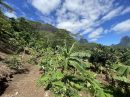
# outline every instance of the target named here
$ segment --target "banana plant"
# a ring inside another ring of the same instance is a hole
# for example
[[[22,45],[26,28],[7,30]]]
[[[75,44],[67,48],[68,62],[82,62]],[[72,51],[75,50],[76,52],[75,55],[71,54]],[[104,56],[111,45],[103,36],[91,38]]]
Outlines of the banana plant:
[[[130,80],[128,79],[128,75],[130,75],[130,66],[125,65],[120,63],[116,64],[114,64],[112,68],[116,71],[116,75],[112,77],[114,78],[113,79],[117,82],[114,83],[116,83],[116,87],[119,88],[120,88],[120,89],[124,94],[126,97],[128,97],[130,92]]]
[[[119,64],[115,64],[113,65],[113,69],[116,70],[117,73],[122,76],[128,77],[128,76],[130,73],[130,66],[124,65],[120,63]]]
[[[70,67],[68,66],[71,66],[76,67],[74,66],[69,62],[72,61],[78,62],[81,67],[86,67],[90,66],[90,64],[86,64],[86,63],[83,59],[83,58],[87,58],[90,57],[90,52],[74,52],[73,50],[76,43],[77,42],[73,43],[73,45],[69,48],[68,48],[65,42],[65,46],[59,49],[61,49],[61,53],[63,57],[64,55],[64,59],[66,64],[64,66],[65,71],[68,70],[66,69]]]
[[[91,92],[93,96],[98,97],[110,97],[106,92],[105,94],[104,90],[101,85],[95,78],[95,74],[91,72],[84,68],[87,66],[87,65],[83,59],[82,58],[87,56],[88,58],[89,56],[89,54],[82,53],[78,52],[77,53],[73,51],[73,50],[75,43],[70,47],[69,49],[65,43],[65,46],[63,47],[58,47],[58,51],[54,51],[56,52],[54,53],[45,54],[41,61],[40,66],[44,66],[45,70],[45,72],[39,80],[39,82],[38,82],[41,86],[45,86],[46,91],[47,90],[51,90],[54,93],[56,97],[80,97],[79,95],[79,91],[90,91],[90,94]],[[48,53],[47,51],[46,53]],[[73,72],[74,70],[74,74]]]

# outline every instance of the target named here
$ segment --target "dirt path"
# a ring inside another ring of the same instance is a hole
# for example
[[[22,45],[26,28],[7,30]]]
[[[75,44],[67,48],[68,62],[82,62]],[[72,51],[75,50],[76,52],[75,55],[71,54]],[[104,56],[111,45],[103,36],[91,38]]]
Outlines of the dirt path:
[[[28,64],[25,64],[27,69],[29,70],[29,72],[25,74],[20,74],[14,75],[14,79],[13,77],[12,81],[9,82],[9,86],[4,93],[4,94],[0,96],[1,97],[51,97],[48,95],[49,96],[44,96],[47,95],[43,93],[45,93],[43,88],[39,87],[37,87],[37,83],[36,85],[37,80],[40,76],[39,71],[37,66]]]

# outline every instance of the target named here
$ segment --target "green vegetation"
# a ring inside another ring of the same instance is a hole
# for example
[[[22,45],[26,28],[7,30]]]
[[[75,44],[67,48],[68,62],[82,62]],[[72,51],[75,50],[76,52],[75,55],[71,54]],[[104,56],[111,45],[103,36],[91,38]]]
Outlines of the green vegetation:
[[[19,58],[18,60],[18,56],[13,56],[4,60],[4,63],[8,64],[8,67],[16,71],[17,72],[19,72],[22,66],[21,61]]]
[[[32,55],[30,62],[39,65],[43,73],[41,77],[38,82],[39,85],[44,87],[46,91],[49,90],[57,97],[79,97],[82,95],[88,94],[95,97],[129,97],[130,91],[130,78],[129,80],[130,74],[130,48],[120,48],[113,46],[109,47],[100,45],[95,43],[89,43],[84,39],[81,38],[79,41],[74,38],[75,35],[70,34],[70,32],[62,29],[58,29],[50,25],[27,20],[24,18],[20,18],[16,19],[12,18],[8,18],[1,14],[0,17],[0,51],[8,53],[18,54],[22,52],[22,57],[24,57],[24,53]],[[21,65],[19,61],[15,56],[9,60],[5,61],[10,64],[9,67],[13,69],[19,69],[19,65]],[[101,79],[97,78],[98,74],[102,76]],[[0,4],[4,5],[1,0],[0,0]],[[124,42],[128,42],[129,38]],[[9,9],[10,7],[5,6]]]

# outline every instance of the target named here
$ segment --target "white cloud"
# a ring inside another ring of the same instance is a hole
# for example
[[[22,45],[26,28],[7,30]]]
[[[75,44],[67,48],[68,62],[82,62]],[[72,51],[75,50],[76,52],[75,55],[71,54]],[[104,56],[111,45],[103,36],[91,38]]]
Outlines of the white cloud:
[[[130,12],[130,7],[128,7],[122,11],[121,14],[122,15]]]
[[[57,8],[61,1],[62,0],[30,0],[30,1],[35,8],[36,8],[44,14],[48,14]]]
[[[100,38],[102,33],[103,33],[103,28],[97,28],[96,30],[88,35],[88,38],[93,39],[94,38],[95,39]]]
[[[13,18],[17,18],[16,14],[13,12],[5,12],[4,14],[8,17]]]
[[[6,2],[6,4],[10,5],[14,10],[15,11],[11,13],[7,12],[7,14],[14,14],[15,16],[13,17],[17,18],[16,17],[15,13],[16,15],[17,11],[19,13],[17,17],[20,17],[18,16],[23,17],[27,17],[26,13],[18,7],[16,6],[18,5],[14,5],[16,4]],[[24,3],[23,7],[24,6],[26,5],[26,6],[28,5]]]
[[[130,8],[128,7],[121,6],[117,3],[114,3],[115,0],[29,0],[33,6],[37,9],[42,13],[43,13],[43,20],[54,25],[59,28],[65,29],[75,34],[80,32],[80,35],[88,34],[92,41],[95,40],[96,40],[101,37],[101,35],[107,34],[109,30],[109,29],[107,30],[102,28],[101,25],[103,23],[110,20],[111,19],[120,15],[122,15],[129,12],[130,10]],[[50,19],[50,15],[52,16]]]
[[[74,33],[78,30],[79,24],[73,22],[65,21],[67,22],[62,22],[57,25],[58,28],[66,29],[66,28],[70,31]]]
[[[96,38],[92,38],[94,39],[90,39],[90,42],[95,42],[99,39]]]
[[[61,7],[61,8],[56,11],[57,21],[57,25],[55,25],[59,28],[63,28],[68,30],[72,32],[73,33],[77,33],[82,30],[81,35],[86,34],[93,30],[93,28],[94,30],[96,25],[97,27],[100,23],[101,22],[95,23],[99,20],[100,16],[101,16],[110,11],[110,10],[113,6],[112,4],[113,0],[105,0],[107,1],[101,0],[100,1],[96,0],[97,1],[93,0],[65,0],[65,1]]]
[[[86,30],[80,33],[81,36],[85,34],[87,34],[94,31],[96,29],[92,28],[86,28]]]
[[[67,29],[67,30],[72,32],[73,33],[77,33],[82,30],[82,34],[86,34],[89,33],[90,30],[88,29],[95,29],[95,25],[96,26],[100,24],[98,21],[99,24],[96,24],[96,22],[100,17],[101,16],[105,14],[110,11],[113,7],[113,2],[114,0],[81,0],[63,0],[65,1],[59,0],[50,0],[52,1],[46,0],[30,0],[31,4],[41,12],[45,15],[47,16],[49,16],[47,15],[54,11],[56,12],[52,15],[57,17],[52,21],[52,25],[54,20],[56,22],[55,26],[57,26],[59,28]]]
[[[123,6],[121,6],[115,9],[111,9],[113,10],[111,11],[101,19],[105,20],[103,21],[109,20],[119,15],[119,13],[123,10]]]
[[[114,26],[111,30],[116,32],[117,33],[124,33],[130,31],[130,19],[127,20],[122,22]]]

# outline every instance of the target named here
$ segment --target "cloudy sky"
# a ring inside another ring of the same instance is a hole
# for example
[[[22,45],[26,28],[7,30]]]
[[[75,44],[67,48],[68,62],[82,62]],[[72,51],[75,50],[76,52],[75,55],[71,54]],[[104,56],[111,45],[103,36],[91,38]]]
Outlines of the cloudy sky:
[[[107,45],[118,43],[121,37],[128,35],[130,36],[130,0],[5,0],[5,2],[12,6],[15,10],[13,13],[5,12],[5,15],[16,18],[19,17],[25,17],[28,19],[42,22],[51,24],[56,27],[59,28],[65,29],[71,32],[72,33],[78,33],[91,42],[96,42],[101,43]]]

